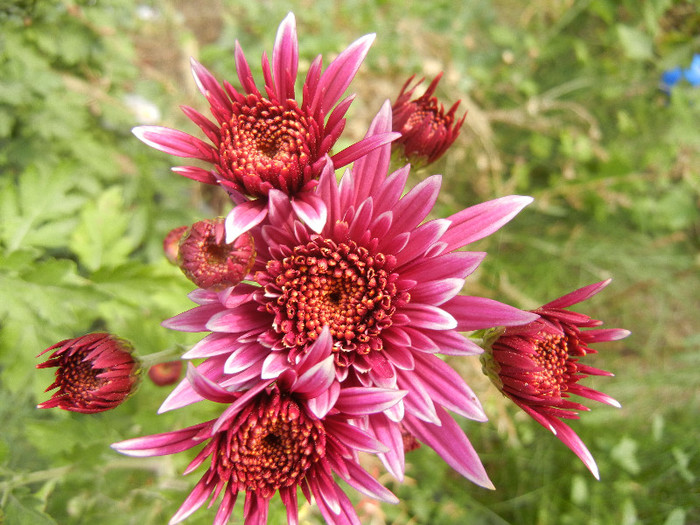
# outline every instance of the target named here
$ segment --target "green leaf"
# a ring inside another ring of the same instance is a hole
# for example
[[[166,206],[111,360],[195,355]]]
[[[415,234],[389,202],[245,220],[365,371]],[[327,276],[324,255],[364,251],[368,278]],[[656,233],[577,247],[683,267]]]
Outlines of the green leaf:
[[[47,247],[52,248],[65,245],[66,234],[76,225],[75,213],[86,199],[75,191],[77,182],[72,176],[69,168],[53,167],[45,165],[31,165],[15,180],[11,177],[0,179],[0,243],[4,244],[7,252],[11,253],[22,247]]]
[[[79,258],[82,264],[90,270],[95,271],[101,268],[109,268],[116,267],[127,262],[129,254],[138,246],[140,239],[128,234],[130,218],[124,206],[121,187],[115,186],[105,191],[96,202],[90,202],[83,208],[80,218],[80,223],[71,236],[69,247]]]
[[[21,500],[11,495],[10,494],[4,512],[4,518],[3,525],[56,525],[57,522],[49,516],[33,506],[41,503],[31,498],[22,498]]]

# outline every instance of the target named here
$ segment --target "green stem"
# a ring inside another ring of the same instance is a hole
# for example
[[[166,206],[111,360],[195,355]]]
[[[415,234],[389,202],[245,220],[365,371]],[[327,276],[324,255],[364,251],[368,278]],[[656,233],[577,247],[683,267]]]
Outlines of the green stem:
[[[185,350],[185,347],[181,345],[177,345],[176,347],[167,349],[143,356],[139,355],[138,357],[144,369],[147,369],[157,364],[176,360],[180,359]]]

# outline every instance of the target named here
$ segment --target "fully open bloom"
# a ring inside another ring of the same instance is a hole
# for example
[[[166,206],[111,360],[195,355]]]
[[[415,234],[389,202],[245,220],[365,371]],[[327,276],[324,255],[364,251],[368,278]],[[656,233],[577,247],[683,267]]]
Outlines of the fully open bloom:
[[[316,184],[326,162],[333,162],[336,168],[346,165],[373,148],[398,136],[392,133],[362,141],[330,157],[331,150],[343,131],[346,113],[354,97],[341,98],[357,71],[375,36],[367,35],[353,43],[322,71],[322,59],[320,55],[311,64],[303,86],[303,99],[300,105],[295,99],[295,90],[298,68],[298,45],[294,15],[290,13],[279,26],[271,61],[263,54],[264,94],[257,87],[241,47],[236,43],[235,58],[241,92],[226,81],[222,87],[209,71],[192,59],[192,71],[199,89],[209,102],[214,122],[188,106],[181,109],[204,132],[211,144],[178,130],[155,126],[136,127],[133,132],[145,143],[159,150],[178,156],[198,159],[213,165],[213,170],[192,166],[176,167],[174,171],[192,179],[210,184],[219,184],[227,189],[237,205],[231,213],[231,222],[237,230],[236,236],[263,220],[267,212],[267,197],[272,188],[281,191],[291,197],[294,210],[316,230],[326,221],[323,203],[310,191]]]
[[[529,324],[496,330],[487,338],[489,348],[482,358],[485,372],[502,392],[539,423],[551,431],[581,459],[595,477],[599,477],[598,469],[592,456],[583,442],[562,419],[578,418],[578,410],[589,411],[587,407],[568,398],[573,394],[617,407],[619,403],[609,396],[580,384],[581,380],[590,375],[613,376],[608,372],[594,368],[580,362],[579,358],[596,352],[588,344],[621,339],[628,336],[630,332],[623,329],[599,329],[602,322],[566,309],[593,296],[610,283],[610,279],[578,289],[533,311],[541,317]]]
[[[316,193],[328,208],[328,219],[318,235],[294,217],[288,198],[279,190],[271,190],[269,223],[254,231],[259,252],[253,270],[257,286],[245,283],[219,293],[197,289],[190,297],[201,305],[163,323],[168,327],[185,331],[212,332],[186,354],[185,358],[207,358],[200,371],[212,380],[229,386],[262,378],[273,378],[298,362],[327,326],[333,339],[332,351],[337,379],[347,386],[363,385],[408,390],[406,398],[389,411],[369,418],[370,427],[392,450],[382,457],[394,476],[403,476],[403,446],[398,420],[412,434],[435,449],[460,473],[482,485],[491,486],[481,464],[462,431],[445,409],[479,421],[486,418],[472,390],[437,354],[472,355],[482,350],[459,332],[508,325],[523,325],[538,316],[485,298],[458,295],[467,277],[479,264],[486,254],[457,250],[496,231],[532,200],[528,197],[510,196],[471,207],[448,218],[423,222],[435,202],[440,184],[439,175],[427,178],[403,196],[409,167],[387,176],[391,148],[387,144],[357,161],[338,184],[330,165],[323,174]],[[163,410],[176,408],[200,398],[187,383],[181,383],[164,403]],[[391,130],[391,108],[386,103],[368,133],[368,137]]]
[[[255,258],[254,239],[248,232],[243,233],[228,243],[225,238],[224,218],[215,218],[196,222],[183,233],[179,242],[177,254],[177,263],[185,275],[194,283],[201,288],[222,289],[238,284],[244,279],[252,267]]]
[[[52,351],[48,360],[35,366],[39,368],[56,367],[55,380],[46,390],[58,389],[49,400],[39,404],[37,408],[50,408],[57,407],[65,410],[86,413],[94,413],[109,410],[121,404],[131,393],[137,384],[139,368],[139,362],[133,357],[131,345],[127,342],[108,333],[92,333],[77,338],[64,340],[44,350],[39,356]]]
[[[466,117],[466,112],[459,120],[455,120],[455,114],[460,102],[458,100],[446,113],[444,107],[433,94],[442,76],[441,72],[430,84],[424,93],[418,98],[411,100],[415,89],[423,82],[423,78],[409,89],[409,84],[413,81],[414,76],[410,77],[404,85],[392,108],[393,112],[393,130],[401,133],[401,137],[393,143],[394,149],[403,149],[403,155],[413,163],[420,166],[425,166],[439,159],[458,137],[460,129]]]
[[[270,498],[278,491],[287,511],[288,523],[297,523],[297,489],[301,488],[308,501],[313,496],[328,524],[360,524],[352,505],[333,477],[334,473],[362,493],[389,502],[399,501],[358,464],[357,451],[373,452],[382,451],[387,448],[369,434],[351,424],[352,419],[383,411],[399,401],[406,392],[377,388],[340,388],[336,379],[331,352],[332,340],[327,328],[294,368],[286,370],[276,380],[260,381],[248,390],[231,391],[211,381],[191,366],[187,377],[196,392],[203,398],[228,405],[219,418],[181,430],[129,440],[112,445],[117,451],[134,456],[157,456],[183,451],[203,443],[204,447],[186,469],[187,474],[209,459],[209,468],[170,522],[178,523],[194,512],[211,496],[211,504],[223,493],[214,524],[224,524],[228,521],[239,492],[245,491],[245,524],[266,524]]]

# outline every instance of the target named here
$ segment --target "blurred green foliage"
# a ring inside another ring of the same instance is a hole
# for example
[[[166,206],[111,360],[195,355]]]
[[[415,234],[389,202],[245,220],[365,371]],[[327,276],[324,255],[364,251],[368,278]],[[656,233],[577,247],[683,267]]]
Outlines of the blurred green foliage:
[[[700,48],[700,15],[693,1],[572,0],[421,2],[408,4],[393,0],[292,2],[60,0],[0,1],[0,422],[0,523],[11,525],[62,523],[165,524],[198,478],[180,478],[187,457],[131,460],[107,448],[112,441],[192,424],[216,413],[211,406],[154,416],[167,392],[145,381],[136,396],[115,411],[91,417],[34,409],[52,374],[35,370],[36,354],[57,341],[97,329],[110,331],[132,341],[142,356],[197,340],[161,328],[159,322],[191,306],[185,295],[193,286],[162,258],[161,241],[171,228],[228,211],[226,198],[170,173],[170,158],[143,145],[129,133],[134,124],[154,123],[196,131],[176,109],[182,103],[206,109],[187,71],[189,55],[196,56],[219,77],[235,82],[234,41],[239,39],[258,79],[261,50],[271,49],[276,26],[290,8],[296,12],[303,65],[322,52],[328,59],[361,34],[377,32],[377,40],[351,89],[357,93],[343,142],[358,139],[385,98],[394,98],[407,76],[445,74],[437,93],[447,106],[459,98],[469,115],[461,137],[440,164],[429,169],[446,175],[438,211],[445,215],[472,203],[511,193],[533,194],[537,202],[500,233],[478,245],[490,254],[470,290],[529,308],[583,285],[614,275],[614,284],[588,306],[590,315],[633,330],[631,339],[604,347],[591,365],[616,371],[617,377],[594,384],[623,402],[622,411],[599,407],[573,424],[599,462],[603,481],[595,482],[564,445],[511,407],[468,365],[465,369],[493,421],[465,426],[499,490],[488,492],[466,483],[423,448],[409,455],[408,482],[401,486],[383,478],[402,499],[397,507],[360,504],[366,523],[439,524],[690,524],[700,522],[695,414],[699,413],[698,346],[700,195],[700,89],[679,83],[669,96],[658,88],[662,70],[688,65]],[[301,521],[317,524],[319,514],[305,506]],[[203,510],[190,523],[210,523],[214,512]],[[271,511],[270,523],[283,521],[281,505]]]

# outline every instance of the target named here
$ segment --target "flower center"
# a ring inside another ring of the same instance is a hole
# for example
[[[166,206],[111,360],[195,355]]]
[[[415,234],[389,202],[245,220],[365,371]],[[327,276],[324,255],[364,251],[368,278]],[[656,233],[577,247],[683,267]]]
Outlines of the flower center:
[[[542,370],[533,374],[533,381],[540,389],[542,394],[553,397],[561,397],[561,393],[568,390],[568,385],[577,371],[576,361],[569,358],[569,350],[566,336],[551,334],[541,334],[537,344],[537,354],[533,357]]]
[[[265,288],[265,310],[274,315],[274,329],[283,336],[283,344],[289,348],[303,350],[305,346],[317,338],[324,326],[328,326],[334,341],[333,349],[338,366],[348,366],[354,362],[354,355],[383,350],[383,343],[378,334],[392,324],[391,318],[399,301],[408,301],[408,294],[397,290],[395,283],[398,275],[391,272],[390,264],[382,253],[371,255],[369,250],[351,241],[340,243],[314,235],[309,243],[295,247],[291,255],[281,260],[273,260],[268,263],[266,272],[258,273],[258,280]]]
[[[325,430],[320,420],[312,419],[291,399],[276,392],[269,395],[263,394],[251,409],[243,411],[233,423],[228,431],[222,434],[218,446],[218,454],[214,459],[219,476],[237,485],[238,490],[257,491],[262,497],[269,498],[281,487],[299,485],[306,471],[315,463],[325,456],[326,438]]]
[[[57,379],[62,396],[68,398],[73,405],[86,408],[94,398],[93,394],[110,380],[97,377],[108,370],[92,368],[91,360],[84,358],[88,355],[89,351],[78,351],[71,353],[64,353],[61,357]]]
[[[253,196],[265,196],[273,188],[292,194],[302,188],[311,178],[310,164],[316,159],[320,133],[315,121],[307,117],[293,100],[287,100],[287,108],[276,104],[252,94],[247,96],[243,103],[234,102],[232,118],[222,124],[219,148],[220,161],[218,167],[223,177],[231,182],[242,193]]]

